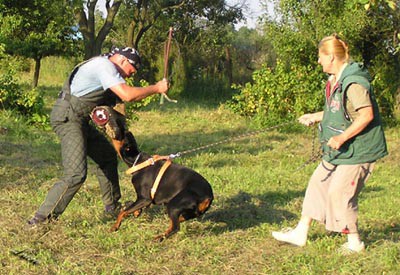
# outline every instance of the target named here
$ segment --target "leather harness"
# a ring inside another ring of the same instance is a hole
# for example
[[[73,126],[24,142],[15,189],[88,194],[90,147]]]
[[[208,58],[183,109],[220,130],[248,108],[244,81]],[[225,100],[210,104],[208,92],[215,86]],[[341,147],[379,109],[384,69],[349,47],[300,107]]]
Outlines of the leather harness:
[[[131,174],[147,167],[156,164],[154,163],[160,160],[166,160],[166,161],[161,168],[151,189],[151,199],[153,200],[154,198],[162,177],[165,172],[172,162],[169,156],[163,156],[155,155],[153,156],[147,160],[139,164],[135,165],[134,165],[126,171],[126,174],[130,175]]]

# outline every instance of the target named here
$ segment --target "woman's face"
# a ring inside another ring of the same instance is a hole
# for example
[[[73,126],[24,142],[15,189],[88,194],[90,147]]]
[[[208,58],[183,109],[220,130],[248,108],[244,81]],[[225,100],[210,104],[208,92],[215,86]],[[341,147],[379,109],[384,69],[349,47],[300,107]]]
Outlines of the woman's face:
[[[333,62],[334,58],[332,54],[327,54],[320,51],[319,50],[318,57],[318,63],[322,66],[323,72],[331,74],[333,73],[332,68],[333,70]]]

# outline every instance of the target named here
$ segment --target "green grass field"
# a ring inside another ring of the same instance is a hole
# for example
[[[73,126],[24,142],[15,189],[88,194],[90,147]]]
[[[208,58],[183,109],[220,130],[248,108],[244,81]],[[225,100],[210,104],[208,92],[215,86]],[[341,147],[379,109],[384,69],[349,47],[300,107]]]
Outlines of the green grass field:
[[[202,174],[212,185],[215,197],[212,207],[202,218],[182,223],[181,232],[161,243],[152,242],[153,237],[166,229],[169,223],[163,206],[152,206],[136,219],[125,220],[119,232],[109,233],[112,222],[105,223],[100,220],[103,209],[97,181],[93,174],[94,167],[90,164],[88,179],[59,220],[38,230],[26,231],[23,226],[35,211],[62,172],[59,143],[53,132],[25,125],[23,121],[7,111],[1,111],[0,116],[0,244],[0,274],[400,274],[400,195],[400,128],[385,129],[390,155],[377,163],[376,169],[360,197],[359,223],[362,237],[366,245],[366,251],[358,255],[344,256],[338,253],[339,246],[347,240],[345,236],[327,233],[322,225],[313,224],[307,245],[301,248],[279,243],[272,238],[271,231],[284,227],[295,226],[299,218],[305,188],[316,163],[301,167],[310,157],[313,131],[297,125],[264,132],[239,141],[229,142],[179,158],[174,161],[192,168]],[[175,105],[166,102],[163,106],[156,105],[138,113],[139,121],[133,122],[130,128],[135,135],[141,149],[151,154],[170,154],[208,144],[254,130],[250,121],[238,116],[221,106],[185,100],[181,100]],[[123,201],[134,200],[135,194],[129,176],[125,176],[126,164],[119,163]],[[58,92],[57,88],[47,89],[49,105]]]

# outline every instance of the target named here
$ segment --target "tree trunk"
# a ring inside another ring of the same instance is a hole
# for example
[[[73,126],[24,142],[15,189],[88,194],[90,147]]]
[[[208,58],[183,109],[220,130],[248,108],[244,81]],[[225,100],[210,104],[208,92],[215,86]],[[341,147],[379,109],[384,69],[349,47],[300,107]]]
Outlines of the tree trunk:
[[[39,78],[41,63],[41,57],[33,59],[35,60],[34,76],[33,79],[32,87],[35,88],[38,86],[38,82]]]
[[[110,0],[106,1],[107,16],[102,27],[96,37],[95,22],[95,6],[98,0],[93,0],[87,2],[86,6],[88,15],[86,16],[85,10],[83,6],[75,13],[75,17],[79,25],[79,29],[83,36],[85,48],[85,59],[88,59],[101,53],[103,43],[105,39],[109,33],[113,25],[114,20],[117,13],[122,2],[122,0],[114,0],[112,4],[110,4]]]
[[[233,82],[232,65],[232,61],[229,47],[225,47],[225,69],[226,75],[228,79],[229,83],[229,86],[231,86]]]

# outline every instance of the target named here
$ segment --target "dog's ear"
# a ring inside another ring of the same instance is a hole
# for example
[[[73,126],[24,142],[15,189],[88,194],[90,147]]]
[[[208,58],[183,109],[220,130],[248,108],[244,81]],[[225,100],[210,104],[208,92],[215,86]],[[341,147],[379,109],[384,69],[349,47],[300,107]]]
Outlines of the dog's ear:
[[[131,149],[135,149],[138,150],[138,148],[136,140],[133,134],[129,131],[125,131],[125,144],[131,148]]]
[[[140,153],[138,148],[137,143],[133,135],[130,131],[126,131],[125,134],[124,142],[122,148],[120,149],[120,153],[122,157],[125,161],[130,161],[129,158],[131,158],[135,157]]]

